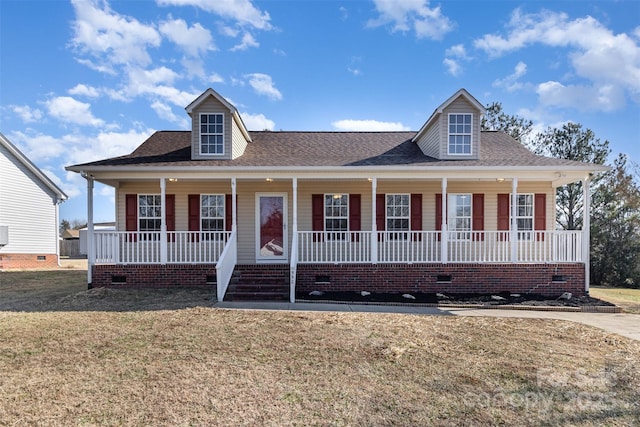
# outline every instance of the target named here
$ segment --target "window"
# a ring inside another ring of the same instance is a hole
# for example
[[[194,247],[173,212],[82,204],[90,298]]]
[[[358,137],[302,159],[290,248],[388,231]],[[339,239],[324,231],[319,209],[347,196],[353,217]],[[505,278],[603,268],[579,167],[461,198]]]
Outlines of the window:
[[[467,240],[471,237],[470,232],[472,228],[472,194],[450,194],[448,203],[448,227],[451,232],[449,235],[451,239],[458,240]]]
[[[386,231],[401,231],[405,233],[390,233],[388,238],[395,239],[407,239],[407,233],[410,229],[410,198],[409,194],[386,194]]]
[[[142,232],[160,231],[161,227],[162,204],[160,195],[148,195],[140,194],[138,197],[138,230]]]
[[[325,231],[328,232],[328,237],[330,240],[345,239],[348,228],[348,201],[349,199],[348,194],[325,194],[324,200],[325,216]]]
[[[224,118],[223,114],[217,113],[219,114],[200,114],[200,153],[202,154],[219,155],[224,153],[224,127],[223,122]]]
[[[534,194],[517,194],[516,199],[517,199],[516,210],[516,222],[518,231],[532,231],[534,223]],[[518,239],[531,239],[531,233],[524,233],[518,233]]]
[[[200,217],[201,225],[201,230],[204,232],[208,231],[212,232],[217,231],[225,231],[225,195],[207,194],[201,194],[201,213]]]
[[[472,124],[472,114],[449,114],[449,130],[448,153],[453,155],[464,154],[471,154]]]

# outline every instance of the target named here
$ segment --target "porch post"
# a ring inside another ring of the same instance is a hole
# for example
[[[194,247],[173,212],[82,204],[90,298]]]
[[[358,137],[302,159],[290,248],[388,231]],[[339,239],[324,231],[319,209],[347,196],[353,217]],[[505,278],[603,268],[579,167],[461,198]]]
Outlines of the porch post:
[[[517,238],[517,194],[518,180],[515,176],[512,181],[512,188],[511,211],[511,229],[510,233],[511,249],[511,260],[513,263],[517,262],[517,255],[518,257],[517,248],[518,241]]]
[[[232,231],[237,231],[237,191],[236,187],[237,185],[236,178],[232,176],[231,180],[232,196]]]
[[[88,289],[92,289],[92,268],[95,263],[94,231],[93,201],[94,180],[89,174],[83,174],[87,182],[87,214],[88,218],[87,231],[87,254],[88,262],[87,277]]]
[[[161,214],[160,241],[160,261],[163,265],[167,263],[167,237],[166,214],[166,183],[165,178],[160,178],[161,199],[162,203]]]
[[[585,291],[587,295],[589,294],[590,284],[590,190],[590,175],[584,178],[582,183],[583,187],[583,226],[582,257],[585,267]]]
[[[447,187],[448,181],[446,177],[442,177],[442,199],[441,204],[442,213],[441,236],[441,261],[444,265],[448,263],[448,226],[447,203]]]
[[[370,255],[372,264],[378,264],[378,246],[377,223],[376,221],[377,217],[377,213],[376,209],[377,205],[376,201],[377,193],[377,178],[371,178],[372,198],[372,208],[371,231],[372,229],[371,238],[371,253]]]
[[[292,228],[293,238],[297,238],[298,226],[298,215],[297,208],[298,204],[297,199],[298,194],[297,193],[297,178],[293,177],[292,180],[292,194],[293,198],[292,202],[293,206],[292,207],[293,215]]]

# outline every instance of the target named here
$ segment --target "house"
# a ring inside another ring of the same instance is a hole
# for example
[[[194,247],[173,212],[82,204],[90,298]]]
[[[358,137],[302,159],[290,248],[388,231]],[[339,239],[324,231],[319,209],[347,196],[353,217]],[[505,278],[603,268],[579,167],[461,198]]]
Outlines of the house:
[[[68,196],[61,190],[0,132],[0,269],[57,267],[59,261],[58,236],[59,206]]]
[[[581,295],[588,291],[589,229],[574,231],[555,230],[555,187],[578,181],[587,182],[592,174],[604,170],[601,166],[537,156],[503,132],[481,130],[482,104],[463,88],[437,107],[418,132],[338,132],[248,131],[235,107],[213,89],[208,89],[185,108],[192,121],[192,131],[161,131],[155,133],[129,155],[66,167],[86,177],[89,200],[89,286],[131,285],[160,286],[215,284],[218,299],[253,295],[259,298],[279,281],[291,301],[314,290],[359,290],[397,292],[513,292],[558,295],[566,291]],[[97,180],[116,189],[116,231],[92,230],[93,182]]]

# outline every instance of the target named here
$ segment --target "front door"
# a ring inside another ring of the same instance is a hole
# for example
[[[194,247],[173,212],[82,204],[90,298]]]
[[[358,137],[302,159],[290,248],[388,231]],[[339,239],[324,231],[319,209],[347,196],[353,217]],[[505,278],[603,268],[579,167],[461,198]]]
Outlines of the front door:
[[[256,193],[256,257],[257,261],[268,262],[281,262],[287,260],[287,233],[286,229],[287,219],[287,193]]]

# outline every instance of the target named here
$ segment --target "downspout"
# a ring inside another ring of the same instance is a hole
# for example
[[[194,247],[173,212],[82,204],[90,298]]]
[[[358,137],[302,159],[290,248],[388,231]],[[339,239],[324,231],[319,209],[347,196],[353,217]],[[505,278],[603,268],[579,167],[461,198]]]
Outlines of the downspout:
[[[586,295],[589,295],[590,285],[590,190],[590,183],[591,177],[588,176],[583,179],[582,185],[583,183],[583,246],[582,250],[583,254],[583,260],[585,267],[585,291]]]

